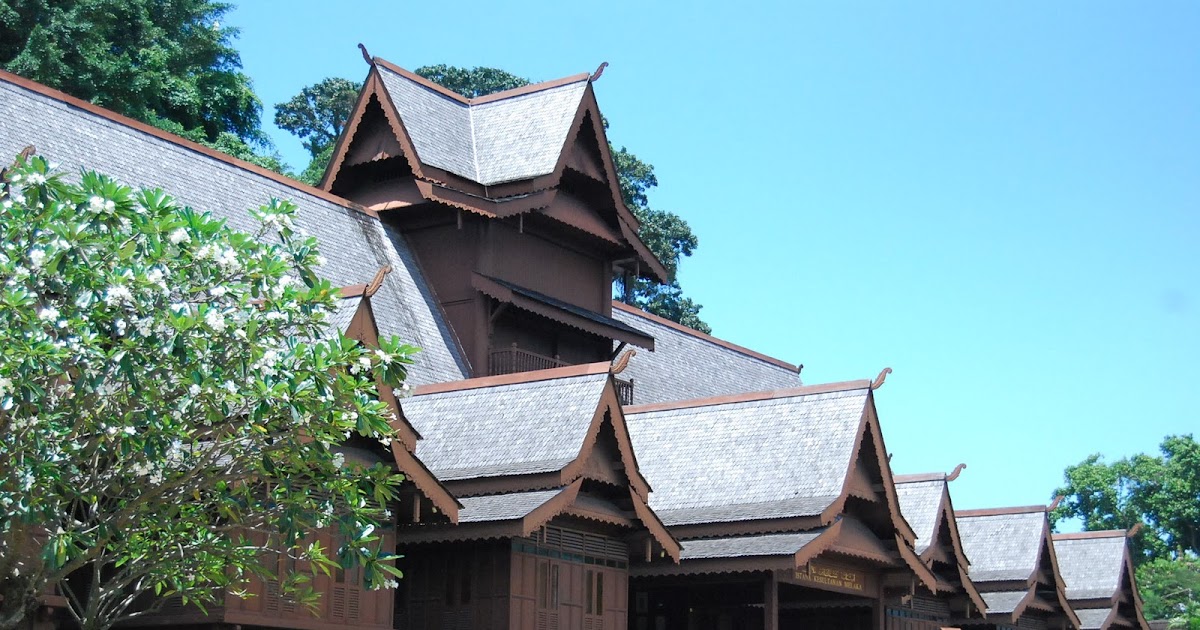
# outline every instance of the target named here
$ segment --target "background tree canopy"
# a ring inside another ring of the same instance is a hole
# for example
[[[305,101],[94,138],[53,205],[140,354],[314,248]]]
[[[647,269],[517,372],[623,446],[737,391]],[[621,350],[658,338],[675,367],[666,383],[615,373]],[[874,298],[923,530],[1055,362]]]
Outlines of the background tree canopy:
[[[1200,630],[1200,446],[1191,435],[1165,437],[1158,455],[1140,454],[1107,464],[1098,454],[1064,470],[1065,485],[1054,492],[1066,498],[1050,516],[1056,524],[1065,519],[1078,519],[1086,530],[1127,529],[1141,522],[1145,529],[1131,541],[1140,589],[1146,604],[1146,615],[1153,619],[1171,619],[1176,626]]]
[[[0,67],[139,120],[279,172],[287,171],[260,126],[261,103],[241,67],[240,55],[232,45],[238,30],[220,24],[231,5],[209,0],[123,0],[0,0]]]
[[[614,293],[623,301],[705,333],[712,330],[699,316],[701,305],[684,296],[676,276],[680,260],[692,254],[698,245],[698,239],[684,219],[675,213],[650,206],[648,192],[658,185],[653,166],[641,160],[626,148],[616,149],[610,145],[624,202],[642,224],[639,235],[670,273],[667,284],[660,285],[642,280],[634,280],[628,290],[617,280]],[[276,124],[301,138],[314,158],[300,178],[311,184],[318,183],[332,155],[332,148],[349,114],[344,104],[349,102],[351,109],[358,85],[347,80],[328,78],[303,90],[287,102],[276,105]],[[483,67],[467,68],[440,64],[416,68],[415,73],[464,96],[472,98],[530,84],[529,80],[496,68]]]

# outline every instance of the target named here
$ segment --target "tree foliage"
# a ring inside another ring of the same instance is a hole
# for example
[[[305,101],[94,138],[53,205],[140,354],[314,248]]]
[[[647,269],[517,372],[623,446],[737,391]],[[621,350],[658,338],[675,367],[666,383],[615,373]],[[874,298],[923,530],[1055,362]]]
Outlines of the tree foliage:
[[[1066,498],[1050,516],[1056,522],[1072,518],[1080,520],[1086,530],[1127,529],[1142,522],[1144,530],[1131,541],[1147,615],[1153,618],[1171,618],[1194,629],[1200,628],[1200,506],[1200,444],[1190,435],[1165,437],[1158,455],[1140,454],[1107,464],[1100,455],[1093,455],[1065,470],[1065,485],[1054,492]]]
[[[531,81],[496,68],[482,67],[469,68],[438,64],[418,68],[413,72],[467,98],[474,98],[497,92],[529,85]]]
[[[275,124],[299,137],[313,158],[317,158],[335,143],[352,113],[360,87],[357,83],[341,78],[328,78],[304,88],[287,102],[275,105]]]
[[[286,171],[260,127],[261,102],[254,93],[249,79],[241,70],[241,58],[232,45],[238,30],[219,24],[231,5],[210,0],[0,0],[0,67],[120,113],[281,172]]]
[[[313,273],[320,260],[317,242],[292,230],[293,205],[275,199],[255,212],[262,226],[254,236],[233,231],[211,216],[179,205],[161,190],[133,190],[98,174],[85,172],[77,185],[58,178],[43,158],[20,159],[0,180],[0,433],[0,628],[17,626],[48,586],[60,586],[80,627],[97,630],[141,613],[131,605],[139,595],[180,596],[209,605],[227,589],[239,593],[251,576],[276,575],[281,552],[326,573],[334,566],[362,566],[369,586],[389,586],[396,573],[378,535],[401,478],[390,467],[349,464],[337,446],[353,433],[388,444],[394,436],[392,409],[378,398],[376,380],[400,387],[413,349],[388,338],[376,349],[364,348],[327,325],[339,291]],[[303,574],[286,575],[285,585],[304,603],[316,602]],[[311,542],[310,532],[330,527],[345,544],[332,550]]]

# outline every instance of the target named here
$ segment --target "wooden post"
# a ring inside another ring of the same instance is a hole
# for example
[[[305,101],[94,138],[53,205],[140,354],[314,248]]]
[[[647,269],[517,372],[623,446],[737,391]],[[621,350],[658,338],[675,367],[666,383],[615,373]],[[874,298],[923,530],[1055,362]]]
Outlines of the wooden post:
[[[872,615],[873,619],[873,627],[877,630],[885,630],[886,626],[886,607],[883,594],[883,589],[880,587],[880,593],[873,605]]]
[[[763,630],[779,630],[779,612],[778,587],[774,571],[769,571],[764,582],[764,611]]]

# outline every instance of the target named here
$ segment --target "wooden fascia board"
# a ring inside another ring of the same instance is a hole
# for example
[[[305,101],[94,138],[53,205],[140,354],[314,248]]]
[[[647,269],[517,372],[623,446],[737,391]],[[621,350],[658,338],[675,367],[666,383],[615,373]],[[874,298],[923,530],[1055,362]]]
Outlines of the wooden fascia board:
[[[644,497],[639,497],[631,487],[630,493],[633,506],[636,515],[648,532],[663,549],[676,565],[680,562],[681,544],[669,531],[656,514],[645,501]]]
[[[527,514],[521,521],[521,536],[528,536],[556,516],[562,513],[574,503],[584,480],[580,478],[567,486],[559,493]]]
[[[932,592],[937,593],[937,579],[930,568],[925,564],[897,531],[895,538],[900,557],[917,576],[920,581]]]
[[[843,521],[839,520],[825,528],[827,529],[795,553],[793,559],[795,568],[800,568],[821,554],[826,552],[836,545],[840,537]]]
[[[778,570],[785,571],[794,570],[795,565],[793,557],[789,556],[769,556],[726,558],[710,558],[683,560],[678,564],[661,562],[645,564],[634,564],[629,567],[629,577],[647,577],[716,574],[747,573],[759,573]]]
[[[1063,612],[1075,628],[1079,628],[1081,624],[1077,616],[1071,607],[1065,593],[1067,589],[1060,572],[1053,543],[1048,513],[1044,513],[1044,517],[1041,553],[1047,556],[1054,582],[1053,586],[1056,594],[1056,598]]]
[[[806,531],[819,527],[833,525],[829,522],[825,522],[819,515],[773,519],[680,525],[670,526],[672,535],[682,540],[740,535],[755,535]]]
[[[615,435],[621,460],[625,470],[623,471],[632,492],[643,502],[648,502],[650,486],[640,472],[638,466],[611,375],[607,379],[584,441],[576,458],[563,469],[563,478],[573,480],[581,475],[599,438],[600,432],[607,414]]]
[[[867,427],[871,431],[881,474],[883,490],[888,504],[888,508],[894,525],[907,545],[912,546],[916,539],[915,532],[903,517],[900,511],[899,502],[883,436],[880,428],[873,391],[868,393],[866,406],[867,412]]]
[[[379,344],[379,335],[377,323],[374,315],[370,297],[363,295],[346,335],[355,338],[365,346],[378,348]],[[420,434],[408,421],[396,396],[392,387],[377,379],[377,390],[382,400],[390,406],[396,418],[391,424],[398,434],[406,449],[414,452],[418,442],[421,438]]]
[[[978,589],[970,578],[967,569],[960,564],[957,568],[960,584],[978,611],[983,615],[986,611],[986,603]]]
[[[458,524],[458,513],[461,506],[451,493],[417,457],[397,441],[393,441],[391,447],[394,459],[398,469],[403,473],[442,514],[446,515],[453,524]]]
[[[1136,573],[1128,547],[1128,543],[1126,543],[1124,553],[1124,563],[1125,571],[1123,587],[1130,592],[1134,607],[1137,619],[1136,620],[1138,627],[1142,630],[1149,630],[1149,625],[1145,617],[1144,610],[1144,604],[1138,588],[1136,584]],[[1114,603],[1114,608],[1118,607]]]
[[[331,161],[327,164],[320,181],[317,187],[328,192],[331,191],[332,184],[335,179],[334,174],[340,170],[353,138],[358,129],[367,106],[370,101],[370,96],[376,94],[378,90],[378,70],[372,66],[364,83],[358,94],[355,105],[350,118],[343,127],[336,143]]]

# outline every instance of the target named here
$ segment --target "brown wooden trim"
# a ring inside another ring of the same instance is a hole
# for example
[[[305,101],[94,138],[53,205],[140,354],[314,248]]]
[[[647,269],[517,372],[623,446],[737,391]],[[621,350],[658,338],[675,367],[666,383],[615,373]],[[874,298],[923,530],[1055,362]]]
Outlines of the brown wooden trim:
[[[1052,534],[1052,540],[1069,540],[1092,539],[1098,539],[1119,537],[1123,538],[1127,535],[1127,530],[1101,530],[1099,531],[1092,531],[1072,533],[1056,533]]]
[[[374,63],[419,84],[424,87],[441,95],[447,97],[464,105],[470,105],[470,99],[459,94],[434,82],[379,57],[373,57]]]
[[[330,162],[327,164],[317,187],[330,193],[335,174],[340,170],[349,146],[356,132],[371,96],[376,92],[375,84],[378,79],[378,71],[372,66],[358,94],[354,108],[350,117],[339,135]]]
[[[959,580],[963,590],[967,595],[980,614],[985,614],[987,606],[981,594],[975,584],[969,577],[967,567],[959,563],[957,568],[959,576]]]
[[[814,539],[804,546],[794,554],[795,569],[801,567],[820,555],[828,551],[834,547],[840,538],[843,520],[838,520],[833,523]]]
[[[642,497],[638,497],[631,488],[631,497],[636,515],[650,534],[662,547],[665,552],[677,565],[680,561],[681,544],[670,532],[651,508],[644,501]]]
[[[916,535],[910,524],[902,516],[891,470],[888,453],[883,435],[881,431],[873,390],[868,392],[865,410],[867,430],[871,432],[882,479],[882,486],[894,527],[899,533],[907,545],[911,547],[915,543]]]
[[[375,213],[364,207],[320,189],[313,187],[270,170],[237,158],[125,116],[57,90],[0,69],[0,81],[15,85],[129,128],[192,151],[275,181],[297,191],[373,217],[378,217]]]
[[[536,491],[562,487],[568,480],[564,481],[561,471],[554,471],[545,473],[473,478],[469,479],[447,480],[442,482],[454,496],[476,496]]]
[[[752,557],[724,558],[711,558],[684,560],[677,564],[660,562],[645,564],[631,564],[629,568],[630,577],[674,576],[708,574],[753,573],[776,570],[791,571],[796,567],[792,556],[754,556]]]
[[[579,453],[573,461],[563,468],[564,481],[568,479],[573,480],[581,475],[595,445],[607,414],[614,432],[625,475],[631,490],[642,502],[647,502],[650,490],[648,482],[640,472],[634,453],[631,440],[622,414],[619,420],[617,416],[620,412],[620,406],[611,374],[603,390]]]
[[[434,182],[419,179],[415,182],[419,192],[425,199],[445,205],[460,210],[464,210],[489,218],[496,218],[496,214],[478,205],[457,201],[438,195],[434,190],[434,186],[442,186]],[[453,190],[451,189],[442,187],[443,190]]]
[[[491,387],[556,379],[608,373],[611,364],[605,362],[586,364],[511,374],[475,378],[456,381],[418,386],[414,391],[414,396],[418,396],[481,388]]]
[[[389,92],[376,72],[372,86],[373,91],[394,134],[403,151],[413,173],[418,178],[427,178],[424,167],[414,144],[393,101]]]
[[[614,299],[611,305],[615,308],[689,335],[698,339],[777,366],[800,374],[800,367],[741,346],[712,336]]]
[[[857,380],[844,382],[769,390],[681,401],[645,404],[626,407],[624,412],[629,415],[668,410],[682,409],[785,398],[868,388],[871,382],[867,380]]]
[[[534,531],[565,511],[574,503],[584,480],[581,478],[566,486],[563,490],[541,505],[532,510],[521,519],[521,536],[528,536]]]
[[[452,524],[458,523],[460,505],[451,493],[421,461],[396,440],[391,445],[394,459],[397,467],[436,508],[441,513],[447,516]]]
[[[360,297],[364,295],[367,285],[365,284],[357,284],[343,287],[339,289],[342,299],[353,297]]]
[[[535,83],[520,87],[480,96],[469,100],[469,104],[476,105],[512,98],[579,82],[586,81],[589,77],[589,73],[582,73],[556,79]]]
[[[901,535],[897,533],[895,539],[900,557],[905,563],[917,576],[924,585],[932,592],[936,593],[938,588],[938,580],[930,568],[922,562],[908,542],[903,539]]]
[[[1039,512],[1046,512],[1046,505],[1034,505],[1032,506],[1022,506],[999,508],[995,508],[964,510],[955,510],[956,517],[961,518],[983,517],[1005,515]]]
[[[919,474],[912,474],[894,475],[893,479],[896,484],[916,483],[920,482],[941,481],[945,481],[946,477],[945,473],[921,473]]]
[[[711,538],[744,535],[763,535],[768,534],[801,532],[832,525],[836,520],[823,520],[819,515],[811,516],[756,520],[752,521],[735,521],[671,526],[672,535],[683,541],[705,538]]]

